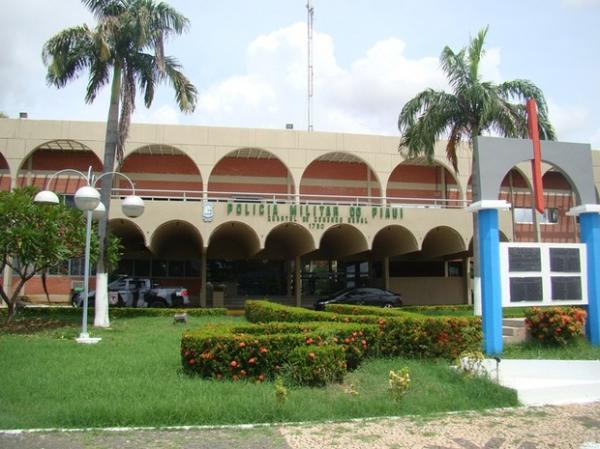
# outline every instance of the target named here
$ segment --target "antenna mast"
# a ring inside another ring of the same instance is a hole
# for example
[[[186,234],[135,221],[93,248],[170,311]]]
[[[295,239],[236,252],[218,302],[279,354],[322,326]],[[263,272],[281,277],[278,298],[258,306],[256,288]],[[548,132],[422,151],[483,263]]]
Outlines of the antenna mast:
[[[306,8],[307,8],[307,65],[308,84],[307,93],[307,124],[309,133],[313,131],[312,116],[313,81],[313,26],[314,8],[311,4],[311,0],[307,0]]]

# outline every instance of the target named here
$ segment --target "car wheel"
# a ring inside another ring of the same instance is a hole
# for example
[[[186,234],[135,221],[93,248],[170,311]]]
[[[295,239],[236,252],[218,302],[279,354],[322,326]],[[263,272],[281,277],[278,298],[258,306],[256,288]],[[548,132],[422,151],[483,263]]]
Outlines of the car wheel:
[[[390,303],[387,303],[382,306],[385,308],[391,308],[394,306]]]
[[[164,300],[160,299],[154,299],[150,302],[149,307],[154,308],[162,308],[166,307],[166,303]]]

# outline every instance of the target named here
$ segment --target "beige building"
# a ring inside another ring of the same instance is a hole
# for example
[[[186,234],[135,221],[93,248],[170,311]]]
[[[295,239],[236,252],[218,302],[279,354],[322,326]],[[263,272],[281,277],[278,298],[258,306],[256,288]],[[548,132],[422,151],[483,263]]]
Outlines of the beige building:
[[[472,216],[465,208],[470,199],[470,150],[465,146],[459,150],[459,172],[454,174],[445,157],[445,142],[437,143],[435,161],[407,160],[398,150],[398,137],[278,130],[132,124],[123,162],[117,169],[135,181],[136,193],[145,198],[146,212],[137,219],[127,219],[119,209],[120,198],[129,193],[127,184],[116,180],[109,225],[112,232],[122,237],[126,251],[118,272],[152,278],[161,283],[187,286],[194,301],[203,306],[217,305],[223,296],[226,305],[237,306],[247,298],[267,297],[290,303],[310,303],[318,296],[340,287],[366,285],[381,286],[401,293],[406,304],[465,303],[469,301]],[[49,177],[63,168],[102,171],[105,123],[0,119],[0,189],[32,184],[45,188]],[[497,193],[513,205],[513,210],[501,213],[501,239],[508,241],[579,241],[576,219],[565,215],[577,195],[560,171],[549,165],[543,167],[547,214],[537,219],[531,212],[531,182],[529,162],[522,162],[507,174]],[[71,289],[81,284],[81,261],[67,261],[50,274],[50,290],[54,300],[66,300]],[[49,188],[68,197],[85,181],[75,176],[59,176]],[[42,293],[35,278],[26,285],[24,293],[32,298]],[[600,178],[600,156],[593,152],[596,186]]]

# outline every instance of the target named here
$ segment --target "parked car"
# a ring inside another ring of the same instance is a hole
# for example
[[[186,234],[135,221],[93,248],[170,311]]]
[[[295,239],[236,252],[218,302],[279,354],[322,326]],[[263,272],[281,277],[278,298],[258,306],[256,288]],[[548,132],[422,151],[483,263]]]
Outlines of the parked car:
[[[338,304],[359,305],[389,307],[399,307],[403,305],[401,295],[381,288],[362,287],[354,288],[344,289],[326,297],[318,300],[314,305],[315,310],[324,310],[327,304]]]
[[[161,287],[154,283],[149,278],[135,278],[123,276],[108,284],[109,300],[109,305],[114,306],[137,307],[180,307],[190,305],[189,296],[187,289],[183,287]],[[74,292],[71,298],[72,305],[76,307],[83,307],[84,292]],[[88,291],[88,305],[93,307],[95,299],[95,290]]]

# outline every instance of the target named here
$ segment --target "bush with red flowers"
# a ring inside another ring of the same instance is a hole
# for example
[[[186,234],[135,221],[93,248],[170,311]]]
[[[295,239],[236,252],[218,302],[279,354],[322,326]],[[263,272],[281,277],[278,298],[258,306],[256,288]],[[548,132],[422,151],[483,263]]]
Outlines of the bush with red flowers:
[[[587,313],[579,308],[560,307],[540,309],[535,307],[526,312],[526,324],[530,332],[533,339],[547,345],[557,345],[564,346],[583,334],[583,330]]]

